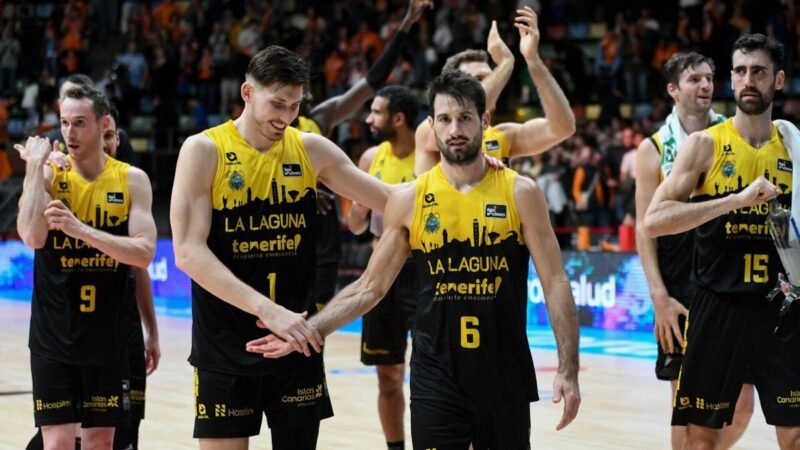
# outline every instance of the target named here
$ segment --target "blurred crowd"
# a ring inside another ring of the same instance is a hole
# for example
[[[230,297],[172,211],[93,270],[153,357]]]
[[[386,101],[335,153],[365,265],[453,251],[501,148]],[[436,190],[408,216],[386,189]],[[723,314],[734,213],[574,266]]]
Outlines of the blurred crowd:
[[[28,134],[41,133],[58,126],[57,87],[66,75],[88,73],[119,108],[122,128],[136,127],[137,118],[147,118],[148,150],[176,149],[185,135],[238,115],[242,105],[238,90],[250,56],[268,44],[279,44],[297,51],[308,61],[312,77],[310,91],[315,103],[343,92],[363,77],[401,22],[407,0],[67,0],[28,2],[0,1],[0,149]],[[661,2],[552,0],[435,0],[435,7],[411,31],[410,40],[387,83],[407,85],[422,95],[428,81],[439,72],[447,56],[468,48],[484,48],[491,21],[496,19],[501,36],[513,50],[518,36],[512,22],[515,9],[527,4],[538,11],[541,34],[540,52],[574,108],[579,127],[575,136],[542,155],[513,162],[514,167],[544,184],[555,226],[609,226],[632,221],[635,147],[654,131],[671,109],[660,72],[664,62],[676,51],[695,50],[712,57],[716,64],[715,105],[723,113],[732,108],[729,78],[731,44],[740,33],[761,32],[774,36],[786,45],[787,86],[776,102],[776,115],[791,118],[800,117],[800,80],[794,81],[800,16],[793,0],[674,0]],[[533,83],[518,59],[517,68],[495,111],[495,119],[520,121],[541,113]],[[361,116],[340,125],[331,137],[355,157],[371,142]],[[0,157],[0,180],[12,176],[12,167]]]

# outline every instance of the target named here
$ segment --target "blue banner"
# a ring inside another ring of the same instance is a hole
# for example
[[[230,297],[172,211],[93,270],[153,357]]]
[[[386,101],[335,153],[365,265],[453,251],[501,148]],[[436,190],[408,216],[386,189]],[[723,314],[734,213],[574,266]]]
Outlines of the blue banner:
[[[564,251],[563,256],[565,270],[569,278],[582,326],[610,330],[652,331],[653,311],[644,274],[637,254],[592,253]],[[171,240],[158,240],[155,257],[148,270],[152,280],[155,306],[158,314],[181,317],[191,317],[191,284],[189,278],[175,266],[175,260]],[[18,241],[0,242],[0,299],[30,301],[33,280],[33,251]],[[534,327],[548,324],[546,305],[541,282],[531,264],[528,282],[528,325]]]

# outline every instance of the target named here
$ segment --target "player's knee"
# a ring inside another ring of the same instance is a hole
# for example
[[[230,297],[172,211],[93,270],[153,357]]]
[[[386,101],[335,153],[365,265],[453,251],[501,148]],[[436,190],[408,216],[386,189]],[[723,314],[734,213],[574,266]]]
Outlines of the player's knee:
[[[754,392],[753,385],[747,384],[743,386],[743,387],[735,408],[734,425],[738,422],[744,422],[744,426],[749,422],[754,410]]]
[[[716,448],[721,436],[721,430],[713,429],[691,425],[687,426],[687,432],[683,447],[684,450],[712,450]]]
[[[379,384],[379,388],[382,393],[387,393],[397,391],[402,391],[405,373],[404,372],[404,366],[400,365],[401,366],[376,366],[377,368]]]
[[[781,450],[800,450],[800,427],[776,427],[776,433]]]

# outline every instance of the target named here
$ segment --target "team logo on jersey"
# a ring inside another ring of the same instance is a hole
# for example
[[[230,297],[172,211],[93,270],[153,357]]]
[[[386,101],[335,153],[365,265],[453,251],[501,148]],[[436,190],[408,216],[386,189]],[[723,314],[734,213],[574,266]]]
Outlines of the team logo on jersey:
[[[425,193],[423,197],[424,202],[422,207],[427,208],[431,207],[438,206],[438,204],[433,193]]]
[[[494,218],[507,218],[507,209],[506,205],[487,204],[485,207],[485,217]]]
[[[123,192],[108,192],[107,195],[107,203],[116,204],[123,204],[124,202],[124,196]]]
[[[439,213],[431,213],[426,216],[425,221],[425,231],[429,233],[434,233],[439,229],[440,225]]]
[[[241,190],[244,185],[244,178],[242,173],[238,171],[234,171],[230,173],[229,180],[229,185],[232,189],[237,190]]]
[[[234,152],[225,152],[226,160],[227,160],[226,165],[236,165],[241,164],[236,153]]]
[[[734,154],[732,150],[732,146],[729,144],[725,144],[723,147],[723,152],[725,156],[734,156]]]
[[[492,140],[488,141],[485,141],[485,146],[487,151],[492,151],[500,149],[500,145],[498,140]]]
[[[59,183],[58,181],[58,192],[61,193],[68,193],[69,191],[69,187],[68,182],[64,181],[60,181]]]
[[[727,161],[723,164],[722,169],[722,173],[725,177],[729,177],[733,176],[735,172],[735,168],[733,163],[729,161]]]
[[[284,177],[298,177],[302,176],[302,170],[300,164],[282,164],[283,174]]]
[[[781,171],[790,172],[790,174],[793,170],[793,167],[792,162],[787,160],[781,159],[777,159],[777,169]]]

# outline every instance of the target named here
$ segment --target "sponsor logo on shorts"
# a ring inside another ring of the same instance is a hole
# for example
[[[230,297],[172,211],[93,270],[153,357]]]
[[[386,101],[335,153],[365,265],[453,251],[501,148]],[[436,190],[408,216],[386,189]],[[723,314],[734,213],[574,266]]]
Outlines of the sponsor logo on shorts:
[[[366,354],[367,355],[387,355],[390,353],[389,350],[385,349],[372,349],[368,347],[366,343],[363,343],[362,348],[362,353]]]
[[[67,408],[72,406],[71,400],[62,400],[51,402],[46,402],[38,398],[35,402],[35,411],[53,410],[58,409]]]
[[[780,395],[776,397],[776,402],[779,404],[790,404],[790,407],[800,407],[800,390],[793,390],[789,392],[788,396],[782,396]]]
[[[115,395],[109,396],[101,396],[93,395],[90,400],[83,401],[82,408],[87,409],[101,409],[116,408],[120,408],[120,397]]]
[[[303,403],[312,403],[326,395],[325,394],[326,389],[324,384],[317,384],[316,386],[308,387],[302,388],[304,387],[297,388],[296,391],[293,395],[285,395],[281,397],[281,402],[284,403],[296,404],[296,406],[304,406]]]
[[[238,417],[249,416],[254,414],[254,409],[250,408],[244,408],[238,409],[228,408],[226,404],[215,404],[214,409],[214,417]]]

